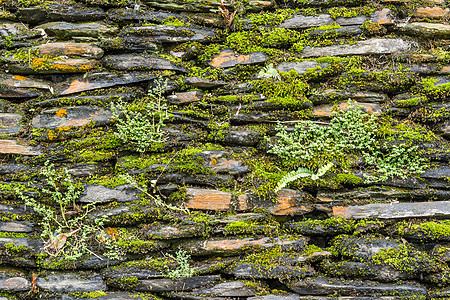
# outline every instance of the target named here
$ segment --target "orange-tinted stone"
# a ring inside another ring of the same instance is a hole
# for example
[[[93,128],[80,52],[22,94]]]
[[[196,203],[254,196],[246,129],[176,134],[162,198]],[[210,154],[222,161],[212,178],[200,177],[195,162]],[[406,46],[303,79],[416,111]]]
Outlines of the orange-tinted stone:
[[[49,73],[53,74],[76,73],[83,73],[93,69],[97,67],[97,63],[95,60],[79,59],[72,59],[53,61],[49,61],[45,59],[41,58],[34,58],[32,61],[32,66],[33,70],[37,73],[47,74]]]
[[[38,155],[43,154],[31,147],[27,146],[20,145],[14,140],[0,140],[0,154],[11,154],[32,155]]]
[[[449,10],[448,8],[444,9],[440,7],[421,7],[416,10],[416,15],[417,17],[433,19],[439,19],[445,17],[449,14]]]
[[[336,206],[337,207],[333,207],[333,216],[342,217],[344,217],[347,218],[351,216],[348,213],[350,209],[348,207]]]
[[[187,208],[194,209],[206,210],[221,211],[225,211],[230,209],[232,204],[232,194],[216,190],[200,189],[191,188],[187,188],[186,192],[188,199],[185,204]]]
[[[42,44],[36,47],[41,55],[45,55],[62,56],[62,55],[69,56],[78,56],[92,58],[101,58],[103,55],[103,51],[101,48],[87,44],[79,43],[50,43],[46,44]]]
[[[305,195],[297,191],[288,189],[281,189],[278,193],[276,205],[272,207],[268,208],[269,212],[274,215],[302,215],[306,213],[310,212],[314,209],[310,204],[305,201]]]
[[[231,67],[242,64],[253,64],[265,62],[269,57],[263,53],[259,52],[255,52],[247,54],[238,54],[232,50],[227,49],[222,51],[213,58],[209,64],[211,66],[217,68],[226,68]]]

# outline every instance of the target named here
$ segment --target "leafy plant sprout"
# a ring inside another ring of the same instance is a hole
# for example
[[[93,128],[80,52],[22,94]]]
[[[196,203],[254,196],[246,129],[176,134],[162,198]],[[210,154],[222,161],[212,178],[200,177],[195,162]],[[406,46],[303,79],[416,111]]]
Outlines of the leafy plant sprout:
[[[128,145],[141,153],[152,149],[159,148],[163,145],[166,139],[162,129],[165,126],[164,121],[169,118],[167,110],[167,106],[164,102],[165,100],[163,95],[164,91],[167,86],[167,79],[165,80],[160,76],[155,82],[155,87],[149,90],[147,97],[140,101],[136,101],[131,104],[127,104],[121,99],[115,103],[111,103],[111,109],[113,113],[113,118],[117,120],[116,124],[117,132],[114,133],[124,144]]]
[[[178,268],[174,269],[171,270],[167,268],[167,271],[166,276],[172,279],[187,277],[191,277],[194,273],[194,269],[190,268],[189,261],[191,257],[185,250],[179,249],[176,253],[176,255],[174,256],[170,254],[166,254],[167,257],[171,258],[177,262],[178,264]]]

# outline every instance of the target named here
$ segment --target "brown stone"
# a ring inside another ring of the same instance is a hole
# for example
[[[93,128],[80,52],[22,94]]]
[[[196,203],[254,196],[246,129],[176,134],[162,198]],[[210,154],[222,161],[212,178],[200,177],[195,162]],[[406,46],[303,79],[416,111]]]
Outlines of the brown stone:
[[[31,147],[27,146],[20,145],[14,140],[0,140],[0,154],[11,154],[32,155],[40,155],[43,154],[39,151],[38,151]]]
[[[238,65],[253,64],[262,63],[269,59],[267,55],[261,52],[255,52],[247,54],[238,54],[232,50],[227,49],[222,51],[213,58],[209,64],[211,66],[217,68],[225,68],[232,67]]]
[[[444,9],[440,7],[418,7],[416,11],[416,15],[417,17],[433,19],[438,19],[446,17],[449,13],[449,9],[448,8]]]
[[[299,191],[287,189],[283,189],[278,192],[276,205],[267,209],[272,215],[281,215],[285,216],[290,215],[302,215],[309,212],[313,211],[313,207],[310,203],[306,203],[304,200],[309,198],[307,194]]]
[[[103,55],[103,51],[101,48],[87,44],[79,43],[48,43],[46,44],[42,44],[36,47],[41,55],[66,56],[79,56],[89,58],[101,58]]]
[[[11,87],[20,88],[26,88],[47,89],[51,90],[51,86],[49,82],[43,80],[31,79],[30,78],[18,75],[0,75],[0,82]]]
[[[371,19],[371,21],[380,25],[390,25],[394,24],[395,17],[392,11],[393,10],[391,10],[387,8],[382,8],[384,9],[376,11],[372,14]]]
[[[314,107],[313,112],[313,116],[318,117],[331,117],[334,110],[332,109],[336,106],[329,104],[325,105],[323,105],[316,107]],[[379,105],[372,103],[356,103],[356,105],[363,107],[364,111],[371,114],[378,116],[382,114],[381,108]],[[348,103],[344,102],[337,105],[337,109],[340,111],[345,111],[348,107]]]
[[[24,74],[57,74],[80,73],[84,73],[88,71],[96,68],[98,64],[96,60],[80,59],[65,59],[50,61],[44,58],[33,58],[30,65],[13,65],[9,68],[12,72]]]
[[[176,93],[176,94],[168,96],[167,98],[170,104],[186,104],[199,101],[203,98],[203,93],[199,91],[192,91],[190,92]]]
[[[225,211],[230,209],[232,204],[232,194],[216,190],[201,189],[191,188],[187,188],[186,191],[188,198],[187,202],[185,204],[187,208],[205,210],[221,211]]]
[[[0,113],[0,134],[12,134],[17,133],[20,131],[21,127],[20,122],[21,124],[23,116],[19,114],[5,113]]]

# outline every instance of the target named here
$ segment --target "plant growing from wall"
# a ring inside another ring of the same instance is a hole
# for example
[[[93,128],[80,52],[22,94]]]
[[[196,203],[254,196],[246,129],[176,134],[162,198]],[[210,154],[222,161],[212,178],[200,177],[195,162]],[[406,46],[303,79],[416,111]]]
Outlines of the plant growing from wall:
[[[278,184],[278,189],[299,178],[313,176],[313,169],[318,170],[317,175],[324,175],[327,170],[332,169],[330,164],[334,164],[334,170],[346,173],[351,173],[351,162],[360,157],[368,167],[369,172],[366,178],[366,182],[383,181],[393,177],[407,178],[407,176],[420,174],[425,168],[425,159],[421,158],[417,152],[418,146],[413,145],[408,141],[399,141],[395,144],[381,139],[379,132],[380,126],[375,116],[364,112],[363,108],[349,102],[347,110],[334,113],[329,126],[320,126],[308,121],[298,124],[293,131],[288,132],[284,126],[278,124],[276,128],[278,132],[276,135],[277,139],[274,143],[271,143],[268,152],[276,155],[284,167],[291,170],[297,168],[298,170],[287,174]]]
[[[166,271],[166,276],[172,279],[187,277],[189,277],[193,276],[194,272],[194,271],[190,266],[189,261],[191,257],[185,250],[179,249],[176,253],[176,255],[174,256],[170,254],[166,254],[166,256],[176,261],[178,265],[178,267],[174,269],[170,269],[168,267]]]
[[[44,165],[40,174],[43,178],[42,186],[39,191],[44,200],[47,200],[50,204],[44,204],[26,195],[16,186],[13,192],[24,201],[25,205],[31,207],[39,216],[39,225],[42,227],[41,236],[45,243],[44,247],[41,250],[52,257],[61,257],[68,260],[75,260],[86,254],[90,254],[98,256],[93,249],[103,248],[104,255],[111,258],[117,258],[121,255],[120,250],[114,243],[113,239],[108,238],[103,228],[103,224],[107,218],[98,218],[92,222],[88,218],[88,214],[95,208],[94,204],[90,204],[80,207],[75,202],[82,193],[82,189],[74,183],[66,168],[57,172],[54,166],[47,161]]]
[[[127,104],[121,100],[111,105],[113,114],[113,118],[117,120],[116,126],[117,130],[116,135],[122,142],[131,148],[141,153],[146,151],[159,149],[163,146],[166,139],[163,132],[164,123],[169,117],[167,110],[167,106],[164,101],[163,93],[167,85],[167,80],[164,81],[161,77],[155,81],[156,85],[155,88],[149,90],[147,97],[139,101],[136,101],[131,104]]]

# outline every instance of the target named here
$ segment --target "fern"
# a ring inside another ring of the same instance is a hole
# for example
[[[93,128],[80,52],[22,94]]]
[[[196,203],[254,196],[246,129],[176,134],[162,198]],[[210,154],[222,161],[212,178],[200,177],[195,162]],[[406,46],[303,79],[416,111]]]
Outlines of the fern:
[[[292,171],[287,174],[279,181],[275,190],[275,192],[277,192],[285,187],[290,183],[299,179],[299,178],[310,177],[311,177],[312,180],[316,180],[320,177],[326,174],[326,173],[333,165],[333,163],[330,163],[320,168],[319,169],[318,171],[315,175],[311,170],[304,168],[300,168],[296,171]]]
[[[278,72],[273,66],[273,64],[269,64],[269,65],[261,69],[259,73],[258,74],[258,78],[268,79],[272,79],[281,80],[280,74]]]

